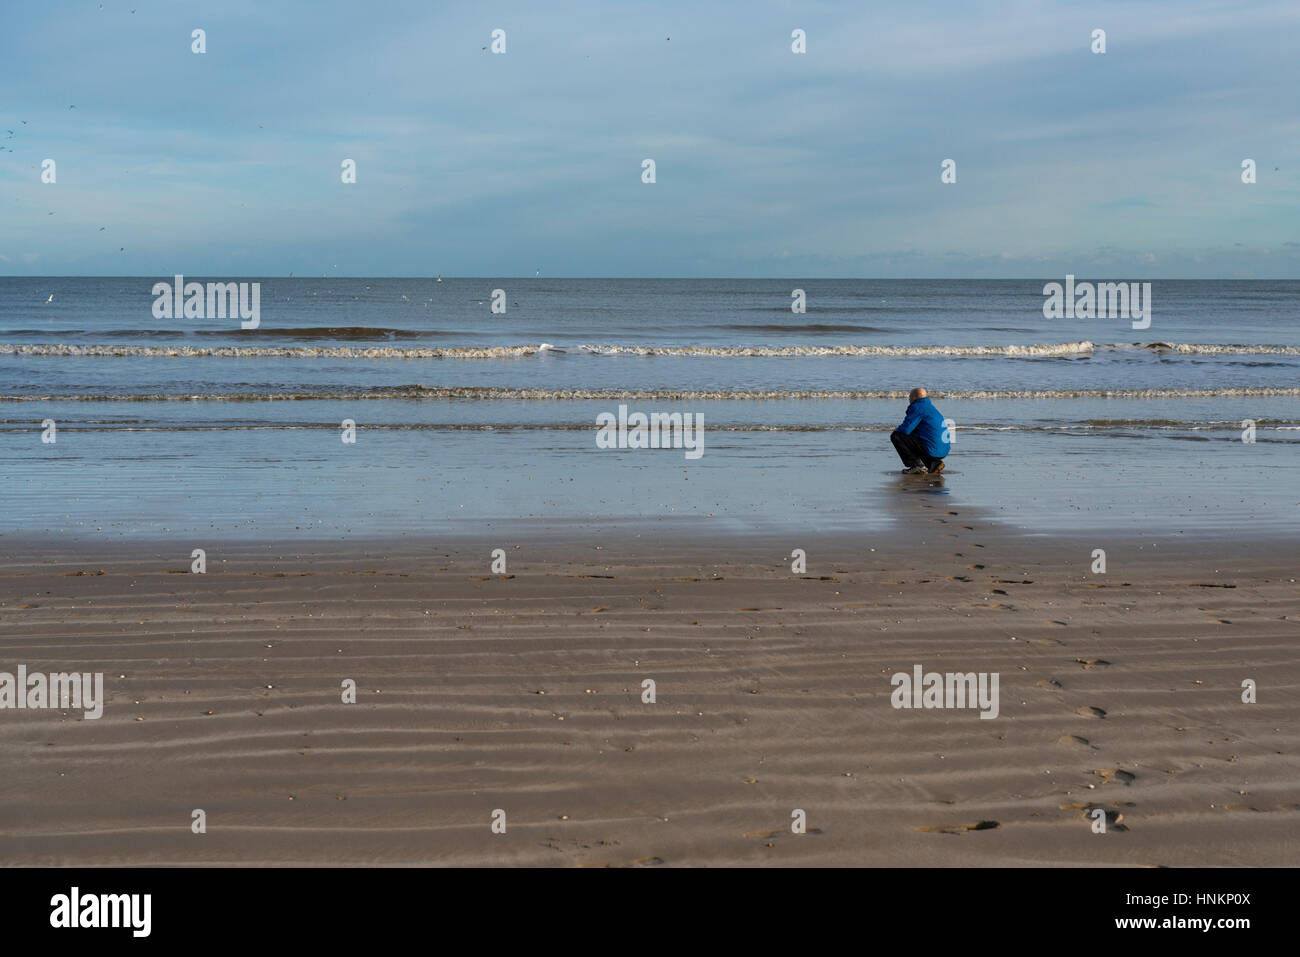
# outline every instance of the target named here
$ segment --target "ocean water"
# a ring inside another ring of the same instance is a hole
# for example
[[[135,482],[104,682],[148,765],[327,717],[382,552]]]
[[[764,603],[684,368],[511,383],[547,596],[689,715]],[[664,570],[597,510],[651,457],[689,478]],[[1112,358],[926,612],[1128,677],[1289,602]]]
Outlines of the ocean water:
[[[1118,530],[1150,536],[1295,534],[1300,517],[1300,281],[1153,281],[1150,328],[1134,329],[1129,319],[1044,319],[1043,280],[738,280],[408,279],[185,277],[187,281],[260,281],[260,326],[243,331],[238,318],[155,318],[153,286],[161,277],[0,278],[0,534],[69,537],[355,538],[490,529],[496,537],[536,524],[651,520],[699,531],[885,529],[898,526],[902,496],[939,495],[1040,535]],[[913,385],[925,385],[957,431],[948,475],[903,479],[888,439]],[[679,449],[598,449],[595,418],[624,404],[632,411],[689,412],[704,417],[704,455],[692,461]],[[340,441],[345,418],[356,422],[356,443]],[[807,313],[790,310],[795,288],[806,293]],[[504,290],[505,314],[490,309],[495,289]],[[1241,441],[1246,420],[1254,422],[1254,442]]]

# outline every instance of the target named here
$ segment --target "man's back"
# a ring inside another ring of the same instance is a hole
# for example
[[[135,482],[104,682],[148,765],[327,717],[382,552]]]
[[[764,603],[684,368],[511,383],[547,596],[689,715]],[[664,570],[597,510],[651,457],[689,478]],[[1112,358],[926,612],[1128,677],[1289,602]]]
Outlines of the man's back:
[[[935,458],[944,458],[950,453],[950,443],[943,439],[945,429],[943,416],[933,405],[928,397],[922,397],[910,402],[903,421],[897,430],[905,434],[913,434],[924,443],[931,456]]]

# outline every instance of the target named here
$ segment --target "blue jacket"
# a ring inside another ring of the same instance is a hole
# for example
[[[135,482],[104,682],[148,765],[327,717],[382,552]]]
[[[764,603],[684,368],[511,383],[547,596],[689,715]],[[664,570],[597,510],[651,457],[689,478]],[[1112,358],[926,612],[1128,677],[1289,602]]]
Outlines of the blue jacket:
[[[945,458],[950,452],[950,443],[943,440],[943,435],[945,430],[943,417],[926,396],[909,403],[904,420],[898,427],[897,431],[907,434],[914,434],[923,442],[931,456],[937,458]]]

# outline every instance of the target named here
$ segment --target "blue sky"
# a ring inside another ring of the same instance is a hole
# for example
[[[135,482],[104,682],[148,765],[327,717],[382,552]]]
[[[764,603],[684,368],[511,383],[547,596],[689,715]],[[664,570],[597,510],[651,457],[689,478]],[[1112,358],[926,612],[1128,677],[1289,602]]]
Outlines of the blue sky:
[[[173,275],[533,276],[941,277],[1300,278],[1300,3],[1278,2],[761,3],[474,3],[263,0],[4,3],[0,40],[0,275]],[[496,27],[506,30],[506,54],[483,51]],[[1090,53],[1092,29],[1107,30],[1107,54]],[[1241,183],[1242,159],[1257,160],[1258,183]],[[340,182],[342,159],[357,161],[357,184]],[[808,53],[791,53],[792,29],[806,30]],[[940,183],[941,162],[957,161],[957,184]],[[41,183],[41,160],[57,161],[57,183]],[[192,29],[207,31],[207,53],[191,53]],[[656,160],[657,183],[641,183],[641,161]]]

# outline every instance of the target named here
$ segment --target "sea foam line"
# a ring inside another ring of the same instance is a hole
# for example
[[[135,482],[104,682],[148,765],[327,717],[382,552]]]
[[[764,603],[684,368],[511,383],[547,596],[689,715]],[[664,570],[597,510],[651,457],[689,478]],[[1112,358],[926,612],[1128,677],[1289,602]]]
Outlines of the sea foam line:
[[[577,353],[595,356],[642,356],[734,358],[847,357],[921,357],[930,356],[1027,358],[1089,356],[1098,350],[1117,351],[1143,351],[1189,355],[1300,355],[1300,346],[1168,343],[1164,342],[1095,344],[1089,341],[1037,345],[913,346],[870,345],[708,346],[580,345]],[[204,358],[453,359],[508,359],[565,351],[550,344],[503,346],[418,347],[304,346],[222,346],[75,344],[59,343],[51,344],[0,344],[0,355],[30,356]]]
[[[645,400],[686,401],[876,400],[899,400],[907,397],[907,390],[811,390],[537,389],[482,386],[453,387],[408,385],[329,391],[204,393],[122,393],[0,394],[0,402],[191,402],[330,401],[426,399],[573,401]],[[936,390],[930,393],[939,400],[1001,400],[1118,399],[1143,400],[1233,398],[1300,397],[1300,387],[1207,388],[1203,389],[1160,388],[1156,389]]]

